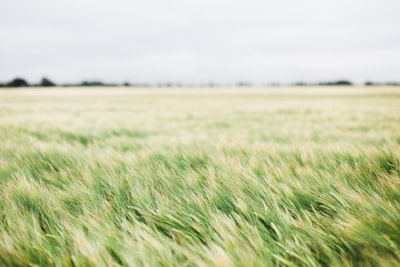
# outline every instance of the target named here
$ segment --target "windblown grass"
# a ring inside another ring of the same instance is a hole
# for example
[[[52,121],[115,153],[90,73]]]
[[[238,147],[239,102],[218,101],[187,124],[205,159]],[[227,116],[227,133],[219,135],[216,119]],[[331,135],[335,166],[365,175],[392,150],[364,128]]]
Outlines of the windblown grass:
[[[279,89],[205,90],[50,90],[0,91],[0,266],[309,266],[394,266],[400,264],[400,91],[396,88]]]

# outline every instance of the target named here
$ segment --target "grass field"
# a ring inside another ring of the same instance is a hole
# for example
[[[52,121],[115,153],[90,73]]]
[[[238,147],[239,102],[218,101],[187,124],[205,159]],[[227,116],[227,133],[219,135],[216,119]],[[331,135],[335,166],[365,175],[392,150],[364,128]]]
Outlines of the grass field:
[[[314,266],[399,266],[400,259],[400,88],[330,88],[156,89],[28,89],[0,91],[0,266]]]

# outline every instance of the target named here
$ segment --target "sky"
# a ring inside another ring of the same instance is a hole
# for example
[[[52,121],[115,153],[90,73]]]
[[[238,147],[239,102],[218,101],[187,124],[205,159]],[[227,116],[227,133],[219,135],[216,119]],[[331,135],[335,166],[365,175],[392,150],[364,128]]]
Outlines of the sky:
[[[79,82],[83,80],[100,80],[106,82],[156,83],[170,82],[193,83],[234,83],[242,81],[258,84],[279,82],[284,83],[303,81],[312,82],[348,79],[360,84],[366,80],[381,81],[400,81],[400,0],[287,0],[274,1],[264,0],[150,0],[0,0],[0,81],[8,81],[15,77],[22,77],[31,82],[38,82],[43,76],[59,83]]]

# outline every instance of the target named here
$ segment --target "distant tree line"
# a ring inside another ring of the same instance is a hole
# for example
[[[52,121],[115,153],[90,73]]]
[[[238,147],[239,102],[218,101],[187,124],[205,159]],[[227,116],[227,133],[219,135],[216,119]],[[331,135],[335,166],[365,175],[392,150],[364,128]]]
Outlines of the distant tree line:
[[[327,82],[310,83],[304,82],[297,82],[292,85],[299,86],[351,86],[355,85],[350,81],[346,80],[337,80],[339,81]],[[374,82],[368,81],[363,84],[365,86],[400,86],[400,82]]]
[[[29,84],[25,79],[17,77],[17,78],[5,83],[4,84],[0,83],[0,87],[28,87],[32,86],[47,87],[57,86],[55,83],[50,80],[46,78],[42,78],[40,82],[37,84]]]
[[[19,77],[16,78],[6,83],[0,83],[0,87],[10,87],[14,88],[19,87],[52,87],[56,86],[69,87],[84,86],[82,87],[99,86],[131,86],[131,84],[127,82],[121,83],[123,84],[109,83],[104,83],[100,81],[84,81],[80,83],[62,84],[57,84],[49,79],[44,77],[39,83],[35,83],[31,84],[24,79]]]
[[[45,77],[41,79],[39,83],[30,84],[23,78],[18,77],[6,83],[0,83],[0,87],[16,88],[19,87],[52,87],[56,86],[67,87],[104,87],[125,86],[134,87],[132,86],[141,87],[208,87],[229,86],[246,87],[259,86],[246,81],[240,81],[235,84],[220,84],[211,82],[198,84],[172,83],[171,82],[159,83],[153,85],[149,84],[139,83],[133,84],[126,82],[120,84],[116,83],[106,83],[99,81],[94,80],[90,81],[83,81],[79,83],[61,84],[57,84],[49,79]],[[355,85],[349,80],[336,80],[338,81],[318,82],[314,83],[304,82],[297,82],[290,85],[296,86],[351,86]],[[400,82],[376,82],[368,81],[363,84],[366,86],[400,86]],[[283,86],[286,84],[281,84],[276,82],[274,83],[264,84],[261,86]]]
[[[400,82],[376,82],[368,81],[363,85],[368,86],[400,86]]]

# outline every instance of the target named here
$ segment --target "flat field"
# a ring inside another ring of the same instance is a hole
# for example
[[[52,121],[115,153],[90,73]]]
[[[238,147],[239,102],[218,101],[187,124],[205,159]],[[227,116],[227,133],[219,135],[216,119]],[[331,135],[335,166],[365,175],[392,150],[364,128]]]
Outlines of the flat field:
[[[0,90],[0,266],[301,266],[399,266],[400,260],[400,88],[323,87],[317,88],[262,88],[134,89],[130,88],[84,89],[83,88]]]

